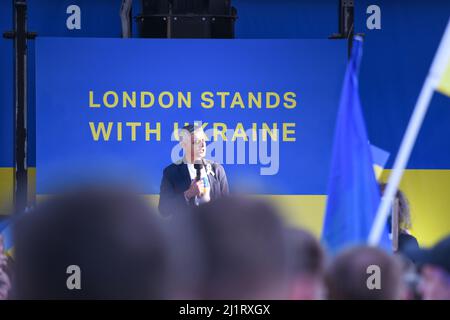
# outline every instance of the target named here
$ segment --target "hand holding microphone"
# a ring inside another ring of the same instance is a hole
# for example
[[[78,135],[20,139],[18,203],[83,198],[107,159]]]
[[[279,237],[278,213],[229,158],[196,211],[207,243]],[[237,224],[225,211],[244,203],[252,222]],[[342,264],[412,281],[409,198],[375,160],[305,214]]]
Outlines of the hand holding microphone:
[[[204,181],[201,177],[201,170],[203,169],[204,165],[201,163],[197,163],[193,165],[196,171],[196,176],[194,180],[192,182],[188,190],[186,190],[184,194],[187,199],[190,199],[196,196],[200,197],[204,195],[203,194],[205,189]]]
[[[191,184],[188,190],[185,191],[184,194],[187,199],[190,199],[196,196],[197,196],[201,197],[204,189],[204,183],[202,179],[200,180],[194,179]]]

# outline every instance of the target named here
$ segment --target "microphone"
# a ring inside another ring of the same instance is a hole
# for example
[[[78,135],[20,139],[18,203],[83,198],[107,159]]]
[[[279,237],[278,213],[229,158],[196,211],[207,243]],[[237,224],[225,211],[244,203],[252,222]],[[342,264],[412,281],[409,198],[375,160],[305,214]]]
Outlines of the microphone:
[[[201,169],[203,169],[204,165],[201,163],[197,163],[193,165],[196,170],[196,181],[199,181],[201,178]]]

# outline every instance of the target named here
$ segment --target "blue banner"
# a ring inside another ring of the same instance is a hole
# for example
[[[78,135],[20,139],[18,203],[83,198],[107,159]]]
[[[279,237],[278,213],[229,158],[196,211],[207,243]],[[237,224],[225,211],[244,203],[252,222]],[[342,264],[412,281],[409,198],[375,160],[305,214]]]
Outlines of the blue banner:
[[[37,38],[36,43],[36,74],[37,194],[52,193],[55,185],[72,177],[85,175],[93,178],[107,169],[120,176],[133,177],[139,184],[144,194],[157,194],[163,168],[181,156],[176,130],[188,122],[201,122],[208,136],[208,157],[224,164],[232,191],[243,189],[260,194],[325,194],[331,153],[334,125],[346,62],[346,41],[311,40],[152,40]]]

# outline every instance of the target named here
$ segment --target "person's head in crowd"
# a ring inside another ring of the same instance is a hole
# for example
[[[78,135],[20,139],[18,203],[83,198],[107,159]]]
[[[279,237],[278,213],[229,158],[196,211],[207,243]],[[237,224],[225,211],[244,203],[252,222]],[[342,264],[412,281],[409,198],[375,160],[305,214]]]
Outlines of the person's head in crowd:
[[[365,246],[358,246],[342,251],[334,260],[329,267],[326,278],[328,293],[328,298],[334,300],[395,300],[401,298],[401,266],[397,258],[377,248]]]
[[[405,254],[412,259],[420,269],[421,279],[418,288],[421,295],[424,300],[450,300],[450,236],[438,242],[434,247],[427,249],[413,249]]]
[[[34,211],[24,215],[15,226],[15,298],[20,299],[157,299],[164,298],[166,261],[165,241],[158,216],[150,209],[142,198],[132,193],[111,186],[98,188],[90,186],[84,189],[74,190],[51,198],[38,205]]]
[[[311,300],[324,298],[323,294],[324,290],[323,278],[324,274],[324,252],[318,240],[310,233],[305,230],[290,228],[287,230],[290,249],[290,297],[291,299],[300,300]]]
[[[178,275],[183,274],[183,279],[195,279],[195,283],[190,283],[190,288],[175,289],[176,298],[215,299],[288,299],[288,292],[287,237],[283,221],[274,208],[265,201],[238,197],[224,197],[193,209],[192,214],[180,218],[177,223],[181,228],[175,233],[179,238],[175,241],[183,247],[184,257],[196,259],[196,263],[188,263],[187,259],[173,264],[178,266]]]

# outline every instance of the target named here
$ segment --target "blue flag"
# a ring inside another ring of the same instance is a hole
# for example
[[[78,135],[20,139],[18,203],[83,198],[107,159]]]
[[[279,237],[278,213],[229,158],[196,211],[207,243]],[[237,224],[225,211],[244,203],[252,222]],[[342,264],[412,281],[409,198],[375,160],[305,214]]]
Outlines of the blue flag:
[[[362,53],[362,41],[361,37],[355,37],[351,59],[348,64],[344,81],[336,124],[330,175],[328,185],[328,198],[322,236],[322,241],[331,254],[335,254],[343,248],[352,245],[367,243],[367,239],[371,229],[380,200],[380,191],[374,173],[371,149],[368,139],[362,112],[358,89],[358,74]],[[391,244],[386,228],[380,246],[391,252]]]

